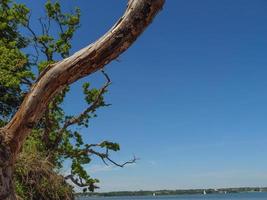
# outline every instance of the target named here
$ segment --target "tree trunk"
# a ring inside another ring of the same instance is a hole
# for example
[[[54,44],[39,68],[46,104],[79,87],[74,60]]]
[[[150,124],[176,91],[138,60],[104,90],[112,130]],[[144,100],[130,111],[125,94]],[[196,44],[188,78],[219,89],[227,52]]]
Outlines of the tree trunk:
[[[18,199],[16,197],[14,188],[12,178],[13,166],[11,165],[12,166],[8,166],[0,168],[0,199],[3,200],[14,200]]]
[[[9,147],[2,136],[4,135],[4,130],[2,129],[0,129],[0,200],[15,200],[17,199],[15,193],[13,182],[13,176],[12,178],[14,165],[13,159],[14,160],[11,152]]]
[[[2,138],[0,144],[0,200],[12,200],[16,199],[12,182],[12,171],[14,164],[16,158],[25,139],[42,116],[49,102],[61,91],[68,85],[83,77],[91,74],[101,69],[110,62],[118,57],[122,53],[130,47],[152,21],[156,15],[162,8],[165,0],[129,0],[127,8],[124,14],[110,30],[97,41],[75,53],[75,54],[59,62],[49,66],[42,72],[23,101],[19,109],[10,122],[4,128],[0,129],[0,138]]]

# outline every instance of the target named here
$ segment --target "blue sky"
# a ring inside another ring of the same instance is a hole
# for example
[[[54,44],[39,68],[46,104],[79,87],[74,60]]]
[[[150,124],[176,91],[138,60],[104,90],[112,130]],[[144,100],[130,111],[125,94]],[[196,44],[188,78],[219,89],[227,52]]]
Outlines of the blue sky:
[[[107,139],[121,143],[121,151],[112,155],[118,162],[130,159],[133,154],[141,159],[135,164],[122,169],[104,166],[101,162],[95,161],[87,167],[93,176],[101,180],[100,191],[152,189],[165,189],[250,186],[267,186],[267,77],[267,17],[266,13],[267,2],[263,0],[226,0],[222,1],[206,0],[168,0],[163,10],[157,17],[152,24],[131,48],[119,58],[119,62],[113,62],[105,67],[113,82],[106,97],[111,107],[100,110],[96,119],[92,120],[90,128],[81,130],[88,143],[92,143]],[[119,0],[93,0],[89,1],[75,0],[61,0],[66,10],[71,10],[75,5],[81,8],[82,15],[81,26],[73,40],[73,53],[95,40],[109,29],[123,13],[127,1]],[[75,83],[63,107],[71,114],[84,109],[81,86],[83,82],[90,81],[95,86],[101,86],[105,81],[99,72]],[[39,16],[43,1],[23,1],[33,9],[33,15]],[[35,21],[32,25],[37,26]]]

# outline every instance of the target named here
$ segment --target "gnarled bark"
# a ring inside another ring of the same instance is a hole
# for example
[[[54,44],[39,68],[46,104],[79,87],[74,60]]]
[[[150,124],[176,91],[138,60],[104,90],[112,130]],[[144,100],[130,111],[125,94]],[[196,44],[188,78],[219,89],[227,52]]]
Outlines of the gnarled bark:
[[[18,111],[12,119],[2,130],[3,132],[4,142],[7,146],[5,147],[9,149],[11,154],[7,160],[12,163],[16,157],[24,140],[31,130],[41,117],[48,104],[58,92],[59,92],[68,85],[81,78],[97,71],[116,58],[130,46],[152,21],[155,16],[162,7],[164,3],[164,0],[129,0],[127,8],[124,14],[112,28],[96,42],[82,49],[73,55],[65,59],[46,68],[42,73],[25,98]],[[4,168],[0,167],[0,181],[1,179],[1,174],[9,173],[9,171],[4,172]],[[0,188],[0,198],[3,193],[4,188]],[[10,180],[10,185],[8,188],[13,188]],[[14,195],[9,199],[15,199]]]
[[[12,180],[13,169],[13,165],[10,158],[12,157],[12,155],[9,147],[8,144],[6,144],[3,137],[2,137],[4,134],[5,133],[0,130],[0,199],[7,200],[11,200],[16,199],[14,188]]]
[[[16,199],[16,197],[12,180],[13,168],[13,166],[11,165],[7,166],[5,166],[0,168],[0,199],[7,200],[12,200]]]

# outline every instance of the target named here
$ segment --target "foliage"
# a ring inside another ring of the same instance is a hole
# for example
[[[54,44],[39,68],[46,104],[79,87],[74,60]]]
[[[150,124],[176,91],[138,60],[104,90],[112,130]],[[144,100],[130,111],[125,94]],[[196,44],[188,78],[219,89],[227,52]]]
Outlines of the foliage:
[[[11,115],[16,111],[22,100],[23,96],[23,92],[22,88],[24,84],[28,83],[33,78],[33,74],[30,69],[28,62],[28,58],[20,50],[21,48],[26,47],[28,42],[26,38],[22,37],[20,33],[17,30],[18,26],[22,25],[22,21],[16,16],[23,16],[20,18],[24,18],[28,10],[20,8],[22,6],[15,6],[9,7],[9,0],[1,0],[0,13],[0,126],[2,126],[9,120]]]
[[[72,187],[66,183],[64,177],[56,173],[54,166],[44,152],[38,150],[39,141],[32,137],[29,137],[25,144],[23,149],[18,158],[17,162],[15,166],[15,175],[16,173],[15,182],[16,190],[18,196],[25,200],[48,200],[52,199],[57,200],[64,199],[69,200],[73,199]]]
[[[42,118],[33,130],[31,135],[27,140],[16,164],[14,181],[15,179],[17,194],[24,199],[72,199],[73,188],[69,184],[70,182],[86,191],[95,191],[96,185],[99,181],[89,175],[83,166],[91,162],[92,154],[98,157],[105,163],[109,162],[122,167],[126,164],[134,162],[135,160],[130,161],[123,164],[119,164],[109,158],[109,151],[117,151],[120,149],[119,144],[107,141],[100,142],[99,144],[85,144],[79,130],[88,127],[90,119],[96,117],[96,111],[100,108],[110,105],[105,102],[103,95],[107,92],[110,81],[108,75],[103,71],[106,82],[101,89],[91,88],[89,82],[83,85],[84,98],[88,106],[82,113],[70,116],[65,114],[62,105],[66,95],[69,91],[69,87],[64,88],[51,102],[48,106]],[[59,57],[64,58],[68,56],[71,48],[71,41],[75,32],[80,24],[80,11],[78,8],[71,14],[63,12],[59,2],[52,2],[48,0],[45,5],[45,17],[39,19],[42,34],[38,34],[30,25],[30,11],[25,5],[12,3],[10,0],[0,0],[0,116],[0,127],[5,125],[16,111],[21,102],[31,86],[40,73],[53,63],[58,61],[54,59]],[[67,159],[71,164],[71,168],[70,173],[64,177],[59,173]],[[23,53],[25,48],[30,48],[35,50],[35,54],[31,55]],[[21,33],[22,28],[26,30],[31,34],[31,37],[24,37]],[[37,67],[39,73],[33,73],[33,67]],[[58,34],[53,34],[56,27],[58,30]]]

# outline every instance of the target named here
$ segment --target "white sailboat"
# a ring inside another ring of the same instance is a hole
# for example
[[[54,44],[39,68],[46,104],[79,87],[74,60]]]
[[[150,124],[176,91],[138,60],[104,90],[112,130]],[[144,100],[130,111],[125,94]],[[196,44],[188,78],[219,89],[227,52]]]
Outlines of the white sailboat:
[[[206,195],[206,191],[204,189],[203,194],[204,195]]]

